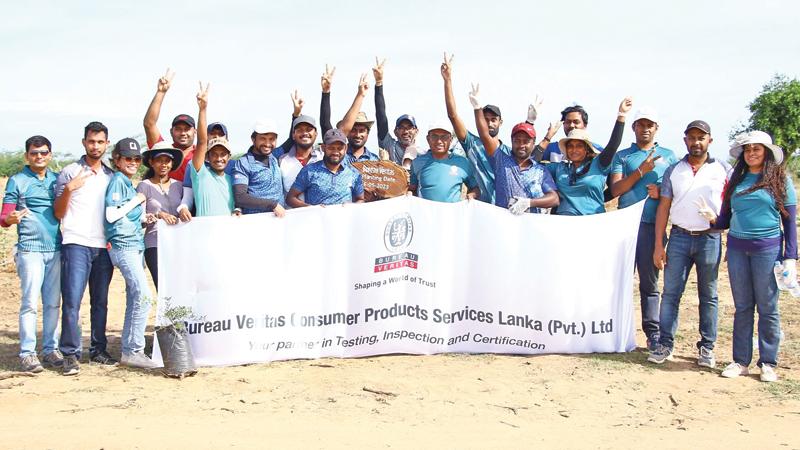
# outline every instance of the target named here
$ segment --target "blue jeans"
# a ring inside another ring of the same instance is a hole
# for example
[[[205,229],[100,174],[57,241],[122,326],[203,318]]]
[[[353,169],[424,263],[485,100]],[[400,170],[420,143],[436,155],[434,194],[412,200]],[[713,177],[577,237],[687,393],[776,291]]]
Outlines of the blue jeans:
[[[122,354],[127,355],[143,351],[145,346],[144,335],[152,299],[145,273],[143,254],[143,250],[121,249],[112,248],[109,253],[113,264],[119,269],[126,282],[126,307],[122,335]]]
[[[60,345],[61,352],[65,355],[74,355],[80,357],[82,349],[80,319],[80,304],[88,282],[90,297],[90,307],[91,335],[90,353],[95,354],[105,351],[107,346],[106,328],[107,316],[108,292],[113,273],[113,267],[106,249],[89,247],[76,244],[66,244],[62,246],[61,257],[62,327]]]
[[[716,339],[718,306],[717,284],[718,272],[721,254],[721,233],[712,233],[694,236],[673,228],[670,235],[666,252],[667,260],[664,271],[664,288],[660,311],[660,343],[668,348],[673,348],[675,335],[678,324],[679,303],[684,291],[689,272],[694,264],[696,271],[699,302],[699,326],[700,340],[697,344],[697,348],[704,347],[709,350],[713,350]]]
[[[37,334],[37,311],[38,301],[41,294],[43,308],[43,331],[42,335],[43,345],[42,353],[46,355],[58,349],[58,338],[56,331],[58,324],[61,296],[60,281],[61,267],[59,251],[51,252],[35,252],[19,251],[16,255],[15,260],[21,287],[21,299],[19,315],[20,357],[36,354]]]
[[[659,270],[655,266],[653,262],[653,256],[655,245],[655,224],[642,222],[639,226],[635,259],[636,269],[639,275],[639,286],[642,320],[642,329],[649,340],[657,342],[659,335],[660,293],[658,287]]]
[[[758,252],[749,252],[728,248],[728,269],[735,310],[733,330],[733,361],[747,367],[752,360],[753,348],[754,310],[758,310],[758,326],[759,366],[765,363],[773,366],[777,365],[777,356],[779,344],[780,325],[777,284],[773,274],[773,265],[780,255],[780,245]]]

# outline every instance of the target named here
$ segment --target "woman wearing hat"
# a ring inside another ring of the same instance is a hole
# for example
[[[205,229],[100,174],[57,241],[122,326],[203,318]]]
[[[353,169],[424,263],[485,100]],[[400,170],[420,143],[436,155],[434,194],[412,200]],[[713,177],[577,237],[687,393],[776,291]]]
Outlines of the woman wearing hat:
[[[724,194],[721,212],[718,218],[703,205],[699,205],[699,212],[710,220],[716,219],[714,226],[721,229],[728,228],[727,259],[730,283],[735,307],[733,331],[733,362],[724,369],[721,375],[729,379],[748,374],[753,352],[754,308],[758,313],[758,336],[760,379],[765,382],[777,381],[775,369],[780,338],[780,322],[778,306],[778,288],[773,272],[776,261],[781,263],[789,279],[796,279],[797,240],[796,227],[796,194],[791,178],[787,177],[781,164],[784,156],[781,148],[773,144],[770,136],[759,130],[738,135],[730,151],[736,162]]]
[[[182,151],[174,148],[164,142],[159,142],[142,154],[142,162],[148,169],[143,180],[137,187],[137,192],[143,194],[147,200],[145,205],[146,213],[152,214],[158,219],[164,220],[167,224],[172,225],[178,223],[178,215],[177,208],[181,204],[182,192],[182,183],[170,178],[169,173],[176,167],[180,167],[183,157]],[[147,225],[144,237],[144,258],[157,290],[158,288],[157,241],[157,223],[153,222]]]
[[[111,261],[122,273],[126,284],[126,306],[122,334],[122,351],[121,364],[133,367],[146,368],[154,368],[154,363],[144,353],[145,340],[144,333],[152,299],[143,267],[143,254],[144,250],[142,222],[152,223],[156,220],[153,215],[145,213],[142,204],[145,200],[145,196],[135,191],[131,180],[141,165],[142,158],[138,141],[126,137],[117,143],[112,152],[112,162],[116,170],[107,187],[105,198],[105,234],[110,246],[109,254]]]
[[[624,131],[625,117],[632,105],[631,97],[627,97],[620,103],[618,114],[610,140],[602,152],[598,151],[591,142],[586,130],[576,128],[570,131],[567,137],[560,140],[558,144],[561,151],[566,158],[559,162],[554,162],[546,165],[556,184],[560,202],[555,214],[564,215],[589,215],[605,212],[604,201],[604,191],[607,178],[611,172],[613,158],[619,146]]]

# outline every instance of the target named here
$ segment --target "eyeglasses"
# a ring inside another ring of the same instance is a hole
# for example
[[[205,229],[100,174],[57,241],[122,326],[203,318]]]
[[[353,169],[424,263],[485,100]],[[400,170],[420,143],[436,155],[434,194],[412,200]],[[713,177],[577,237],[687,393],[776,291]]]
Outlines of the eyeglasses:
[[[121,159],[126,162],[130,163],[131,162],[141,162],[142,160],[143,159],[139,156],[131,157],[124,156],[120,156],[120,160]]]
[[[427,136],[433,141],[446,141],[451,139],[451,135],[449,134],[434,134],[432,133]]]
[[[32,150],[27,153],[31,156],[45,156],[51,153],[51,151],[49,150]]]

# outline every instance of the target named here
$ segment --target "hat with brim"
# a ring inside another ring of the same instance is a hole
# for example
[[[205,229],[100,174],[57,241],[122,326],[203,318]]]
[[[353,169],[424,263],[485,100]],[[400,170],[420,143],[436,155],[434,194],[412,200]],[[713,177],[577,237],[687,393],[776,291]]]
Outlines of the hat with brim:
[[[216,147],[221,147],[231,153],[230,145],[228,140],[224,138],[217,138],[211,139],[208,143],[207,148],[209,152]]]
[[[592,143],[585,129],[574,129],[569,132],[568,136],[559,140],[558,145],[562,153],[566,155],[566,145],[568,141],[573,140],[579,140],[585,142],[587,148],[595,154],[599,154],[600,152]]]
[[[357,115],[355,120],[355,124],[359,124],[364,125],[368,128],[372,128],[371,127],[374,123],[374,121],[369,121],[367,115],[363,111],[359,111]]]
[[[173,169],[180,167],[183,160],[183,153],[181,150],[174,148],[165,142],[161,142],[157,143],[147,150],[142,153],[142,160],[144,165],[149,168],[153,168],[150,163],[152,159],[162,155],[170,157],[173,163],[172,165]]]
[[[777,164],[782,164],[784,156],[783,151],[780,147],[774,144],[771,137],[765,132],[756,130],[739,134],[734,138],[734,144],[729,151],[730,156],[738,159],[742,153],[745,145],[752,144],[762,144],[771,151]]]

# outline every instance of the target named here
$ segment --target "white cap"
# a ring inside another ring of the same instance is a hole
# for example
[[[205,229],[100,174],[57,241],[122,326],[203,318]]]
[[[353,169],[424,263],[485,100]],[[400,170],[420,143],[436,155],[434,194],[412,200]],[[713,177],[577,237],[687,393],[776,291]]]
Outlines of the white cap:
[[[268,120],[258,120],[253,126],[253,132],[257,134],[263,134],[272,133],[278,135],[277,127],[274,121]]]
[[[634,124],[638,120],[643,119],[647,119],[657,124],[658,124],[659,120],[658,113],[654,108],[647,106],[641,108],[637,111],[633,121]]]
[[[429,123],[428,132],[435,130],[442,130],[446,131],[452,135],[452,125],[450,121],[440,120]]]

